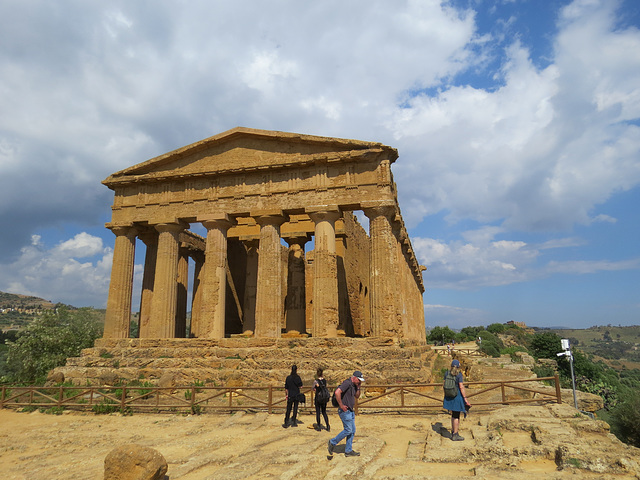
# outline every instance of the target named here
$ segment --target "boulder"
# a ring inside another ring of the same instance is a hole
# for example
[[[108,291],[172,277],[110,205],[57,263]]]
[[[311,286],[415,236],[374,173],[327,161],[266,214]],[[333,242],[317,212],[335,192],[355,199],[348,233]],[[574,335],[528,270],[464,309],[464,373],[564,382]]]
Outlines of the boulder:
[[[135,444],[128,444],[114,448],[105,458],[104,480],[159,480],[164,479],[168,468],[167,462],[159,452],[151,448]]]
[[[64,383],[65,379],[65,377],[63,373],[59,371],[52,370],[49,373],[46,380],[45,386],[51,386],[58,385]]]

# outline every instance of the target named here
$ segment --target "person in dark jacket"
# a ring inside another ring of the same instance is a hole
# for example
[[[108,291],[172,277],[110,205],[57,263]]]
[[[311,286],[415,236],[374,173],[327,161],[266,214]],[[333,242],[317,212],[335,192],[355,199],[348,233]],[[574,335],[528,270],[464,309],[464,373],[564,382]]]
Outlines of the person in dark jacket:
[[[286,378],[284,386],[285,390],[285,394],[287,402],[286,413],[284,421],[283,428],[288,428],[289,426],[296,427],[298,426],[297,418],[297,414],[299,401],[298,397],[300,393],[300,387],[302,387],[303,383],[300,377],[297,373],[297,365],[292,365],[291,370],[291,374]],[[290,421],[290,416],[293,409],[293,414]]]
[[[326,409],[329,398],[323,401],[319,398],[318,394],[322,389],[328,392],[327,387],[327,380],[323,376],[323,368],[318,368],[316,373],[317,379],[314,381],[313,390],[315,394],[315,399],[316,423],[314,428],[318,431],[321,431],[322,427],[320,417],[321,413],[325,421],[327,431],[330,431],[330,427]]]

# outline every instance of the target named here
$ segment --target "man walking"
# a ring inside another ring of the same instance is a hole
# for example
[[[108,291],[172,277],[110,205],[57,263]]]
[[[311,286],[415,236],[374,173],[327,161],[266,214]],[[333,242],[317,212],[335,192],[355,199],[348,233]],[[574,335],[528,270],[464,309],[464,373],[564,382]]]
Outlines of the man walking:
[[[354,409],[356,400],[360,395],[360,386],[364,379],[363,374],[359,371],[355,371],[352,376],[344,381],[335,391],[335,397],[338,403],[338,413],[343,424],[343,430],[335,437],[328,441],[328,449],[329,455],[333,455],[334,447],[346,437],[345,456],[358,456],[361,454],[352,449],[353,438],[356,432],[355,421],[355,414]]]

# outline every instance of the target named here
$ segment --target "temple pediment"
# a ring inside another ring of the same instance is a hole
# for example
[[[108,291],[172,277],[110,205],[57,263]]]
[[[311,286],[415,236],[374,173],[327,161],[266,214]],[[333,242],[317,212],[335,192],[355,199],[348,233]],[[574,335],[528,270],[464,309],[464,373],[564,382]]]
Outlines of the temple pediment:
[[[393,163],[397,157],[397,151],[381,143],[262,130],[238,127],[143,162],[110,175],[103,183],[109,187],[125,183],[134,183],[173,178],[214,176],[224,174],[257,171],[274,170],[299,166],[336,163],[371,161],[382,155]]]

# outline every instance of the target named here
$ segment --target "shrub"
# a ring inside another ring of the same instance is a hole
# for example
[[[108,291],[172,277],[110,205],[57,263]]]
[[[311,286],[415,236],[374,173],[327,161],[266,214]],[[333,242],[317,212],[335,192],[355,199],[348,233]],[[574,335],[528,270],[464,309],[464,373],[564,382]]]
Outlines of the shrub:
[[[504,332],[506,326],[500,323],[494,323],[489,325],[488,325],[486,329],[487,331],[494,334],[498,334]]]
[[[542,358],[557,359],[557,353],[562,352],[561,339],[557,334],[551,332],[537,333],[532,337],[530,345],[530,350],[536,358]]]
[[[635,391],[627,390],[622,396],[618,404],[611,413],[611,427],[613,432],[619,439],[628,444],[640,447],[640,396]]]
[[[504,345],[498,336],[491,333],[485,330],[478,332],[478,336],[480,336],[482,340],[481,344],[479,346],[479,350],[489,356],[496,357],[500,357],[500,351],[504,349]]]
[[[99,316],[98,312],[90,308],[83,308],[76,310],[70,310],[65,307],[60,307],[55,311],[47,311],[37,318],[20,333],[15,342],[9,342],[6,362],[7,376],[7,381],[26,383],[39,383],[44,381],[48,372],[55,367],[63,365],[68,357],[79,356],[82,349],[92,346],[94,342],[102,333],[102,327],[98,320]]]
[[[500,354],[503,355],[510,355],[512,360],[513,361],[515,362],[521,359],[517,355],[516,357],[516,352],[528,352],[528,350],[524,347],[520,345],[516,345],[512,346],[506,347],[500,350]]]

